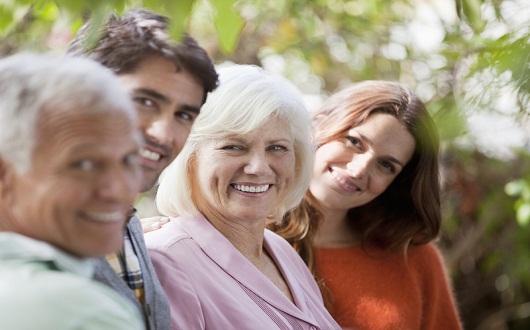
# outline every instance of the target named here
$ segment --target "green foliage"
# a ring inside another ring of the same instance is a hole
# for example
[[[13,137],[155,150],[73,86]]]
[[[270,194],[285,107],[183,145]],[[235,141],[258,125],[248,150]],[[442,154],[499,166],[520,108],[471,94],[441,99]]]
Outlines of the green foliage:
[[[20,1],[0,3],[0,36],[3,44],[9,43],[12,34],[23,35],[27,33],[26,40],[31,39],[32,25],[42,25],[41,21],[52,22],[65,20],[74,34],[82,24],[84,19],[90,17],[93,21],[92,31],[96,31],[98,27],[103,21],[105,15],[111,12],[121,13],[130,8],[137,7],[142,7],[153,10],[171,18],[170,31],[173,37],[178,40],[187,29],[188,19],[193,12],[197,0],[74,0],[39,0],[35,1],[25,0]],[[237,0],[210,0],[216,11],[214,18],[218,32],[219,43],[227,54],[232,52],[237,44],[239,34],[244,25],[244,21],[232,6]],[[13,45],[9,45],[3,53],[9,53],[20,47],[28,49],[39,50],[47,49],[42,45],[35,46],[29,43],[15,41]],[[54,28],[54,24],[46,24],[46,28],[41,30],[39,34],[48,33]]]
[[[9,26],[10,26],[13,20],[13,14],[12,10],[5,5],[0,3],[0,30],[7,30]]]
[[[219,48],[225,53],[231,53],[234,49],[239,37],[240,32],[244,26],[244,22],[238,14],[234,11],[233,7],[237,0],[210,0],[217,14],[214,19],[216,28],[219,33]]]
[[[482,0],[457,0],[457,9],[460,17],[467,21],[474,31],[478,33],[482,31],[485,27],[485,23],[482,18],[482,14],[481,10]]]
[[[530,222],[530,178],[526,179],[520,179],[514,180],[505,185],[505,191],[507,195],[514,197],[518,197],[514,205],[516,212],[516,219],[520,226],[524,227],[528,227]]]
[[[173,36],[178,40],[181,38],[188,15],[192,12],[192,8],[196,1],[194,0],[181,0],[177,1],[171,0],[165,0],[161,1],[157,1],[162,4],[163,10],[161,12],[172,18],[170,29]]]

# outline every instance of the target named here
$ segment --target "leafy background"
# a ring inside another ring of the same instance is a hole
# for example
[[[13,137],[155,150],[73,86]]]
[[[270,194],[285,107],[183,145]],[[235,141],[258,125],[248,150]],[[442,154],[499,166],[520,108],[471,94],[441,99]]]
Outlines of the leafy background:
[[[314,109],[330,94],[355,81],[374,79],[396,80],[409,84],[427,104],[440,129],[443,141],[442,167],[444,218],[443,234],[438,242],[444,253],[466,329],[530,329],[530,92],[530,2],[523,0],[239,0],[0,0],[0,57],[25,50],[63,52],[77,30],[87,18],[92,17],[98,22],[109,11],[121,12],[133,7],[146,7],[172,18],[172,34],[177,37],[186,29],[204,46],[218,65],[228,62],[256,64],[290,79],[304,93],[309,109]],[[145,215],[151,215],[151,194],[138,202]]]

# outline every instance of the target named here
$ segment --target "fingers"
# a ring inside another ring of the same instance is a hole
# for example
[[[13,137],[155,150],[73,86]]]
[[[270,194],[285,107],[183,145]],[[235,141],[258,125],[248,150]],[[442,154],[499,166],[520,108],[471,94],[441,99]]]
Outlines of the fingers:
[[[144,234],[153,231],[160,229],[161,227],[169,222],[169,217],[154,216],[156,217],[152,217],[141,219],[140,222],[141,220],[142,229]]]

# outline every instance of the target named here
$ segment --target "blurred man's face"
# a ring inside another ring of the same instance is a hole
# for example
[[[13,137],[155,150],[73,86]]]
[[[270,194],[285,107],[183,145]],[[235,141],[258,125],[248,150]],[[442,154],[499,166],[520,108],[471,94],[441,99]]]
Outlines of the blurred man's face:
[[[12,216],[22,229],[20,233],[30,237],[50,243],[73,255],[80,257],[97,257],[120,250],[123,240],[124,226],[134,199],[140,188],[141,178],[138,155],[141,138],[133,121],[122,112],[112,111],[107,115],[83,114],[82,108],[74,111],[56,112],[52,115],[44,114],[37,124],[36,144],[32,156],[32,167],[29,172],[19,176],[12,168],[12,188],[7,196]]]
[[[204,89],[201,83],[187,71],[183,70],[177,72],[174,64],[166,58],[154,55],[143,60],[133,72],[118,75],[119,79],[134,101],[138,114],[141,132],[146,140],[140,151],[142,169],[144,178],[141,190],[146,191],[152,188],[163,169],[171,163],[181,150],[189,134],[192,125],[200,110],[204,94]]]

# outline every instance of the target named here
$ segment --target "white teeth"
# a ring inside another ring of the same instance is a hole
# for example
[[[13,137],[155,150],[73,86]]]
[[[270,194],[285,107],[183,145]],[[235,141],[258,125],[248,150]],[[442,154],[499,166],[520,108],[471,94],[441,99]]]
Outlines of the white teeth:
[[[125,217],[123,213],[121,212],[103,213],[89,212],[85,212],[85,215],[93,220],[101,222],[109,222],[122,221]]]
[[[147,159],[154,161],[158,161],[161,157],[162,156],[158,153],[147,150],[142,148],[140,151],[140,156]]]
[[[340,177],[339,176],[335,171],[331,172],[331,173],[341,184],[345,184],[346,183],[344,179]]]
[[[235,189],[241,191],[245,192],[258,193],[264,192],[268,190],[270,186],[270,185],[255,186],[237,185],[233,185]]]

